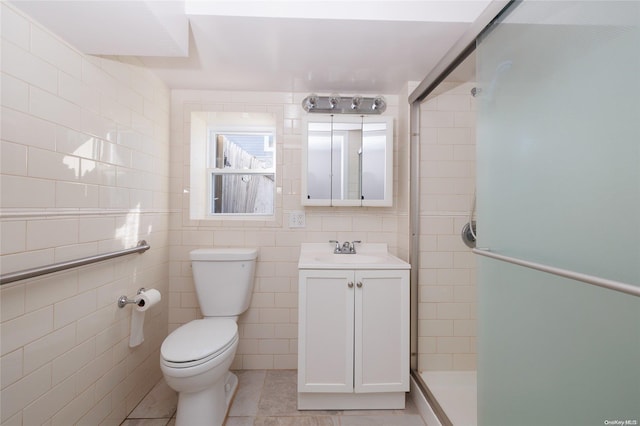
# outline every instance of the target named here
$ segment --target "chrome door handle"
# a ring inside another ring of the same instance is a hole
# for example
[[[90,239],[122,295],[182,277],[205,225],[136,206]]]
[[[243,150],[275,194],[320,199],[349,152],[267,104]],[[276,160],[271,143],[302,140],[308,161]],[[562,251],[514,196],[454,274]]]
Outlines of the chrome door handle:
[[[349,288],[353,288],[354,284],[353,282],[348,282],[348,286]]]
[[[360,288],[364,285],[363,284],[362,282],[358,282],[357,285],[358,288]]]

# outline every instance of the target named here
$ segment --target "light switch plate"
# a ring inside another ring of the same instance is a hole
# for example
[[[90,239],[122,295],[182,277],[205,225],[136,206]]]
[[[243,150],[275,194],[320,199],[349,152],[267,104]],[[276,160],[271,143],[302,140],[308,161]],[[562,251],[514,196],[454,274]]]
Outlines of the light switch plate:
[[[289,213],[289,228],[303,228],[306,226],[305,219],[305,212],[303,211],[293,211]]]

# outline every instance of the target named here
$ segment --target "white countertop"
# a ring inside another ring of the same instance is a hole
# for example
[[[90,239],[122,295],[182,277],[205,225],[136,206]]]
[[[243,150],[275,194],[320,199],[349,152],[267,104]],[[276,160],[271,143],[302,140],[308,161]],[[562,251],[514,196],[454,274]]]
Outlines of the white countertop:
[[[334,254],[333,251],[335,246],[330,243],[302,243],[298,267],[300,269],[410,269],[410,264],[388,253],[387,243],[372,243],[356,244],[356,254]]]

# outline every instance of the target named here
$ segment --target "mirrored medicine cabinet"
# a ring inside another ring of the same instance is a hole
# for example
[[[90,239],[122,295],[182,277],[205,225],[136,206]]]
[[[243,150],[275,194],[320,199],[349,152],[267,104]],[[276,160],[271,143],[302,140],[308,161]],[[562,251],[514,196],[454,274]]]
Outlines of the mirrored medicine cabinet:
[[[393,170],[393,118],[385,116],[366,116],[315,115],[306,117],[303,122],[302,177],[302,206],[392,206]]]

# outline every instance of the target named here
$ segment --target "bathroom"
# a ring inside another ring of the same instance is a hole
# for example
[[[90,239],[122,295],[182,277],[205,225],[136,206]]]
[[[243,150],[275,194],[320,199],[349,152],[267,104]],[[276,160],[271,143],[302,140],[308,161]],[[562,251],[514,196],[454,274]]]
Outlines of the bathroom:
[[[386,115],[394,116],[393,206],[389,207],[306,207],[301,204],[302,101],[310,90],[260,90],[259,81],[249,90],[196,90],[197,81],[183,78],[182,85],[169,89],[152,70],[135,57],[82,54],[11,2],[2,2],[2,273],[128,248],[145,239],[152,247],[147,252],[3,286],[0,294],[2,322],[2,394],[1,424],[18,424],[120,424],[162,377],[158,361],[162,342],[171,331],[201,316],[191,273],[190,250],[206,247],[259,247],[259,256],[250,308],[237,322],[240,339],[232,371],[296,370],[298,357],[298,258],[302,243],[336,240],[386,244],[392,254],[409,261],[413,248],[411,203],[420,202],[420,299],[416,363],[420,370],[476,370],[475,255],[460,241],[460,229],[468,221],[475,181],[475,110],[479,101],[469,93],[476,83],[465,78],[440,85],[440,94],[425,98],[420,115],[420,167],[425,169],[418,198],[411,191],[413,156],[410,145],[410,98],[429,69],[394,92],[381,92],[387,103]],[[276,203],[272,220],[195,220],[190,216],[190,116],[195,111],[272,113],[276,116]],[[157,289],[163,298],[145,313],[144,343],[129,349],[131,307],[117,308],[116,301],[120,295],[134,296],[140,287]],[[304,227],[294,229],[289,222],[291,214],[304,211]],[[635,420],[629,414],[612,412],[605,420]],[[347,85],[333,89],[351,95],[360,88]],[[630,315],[630,333],[638,332],[638,317]],[[635,302],[621,301],[626,311],[638,312]],[[628,357],[639,352],[630,337]],[[466,26],[451,23],[461,34]],[[478,196],[478,218],[484,207]],[[626,258],[639,252],[628,248]],[[446,328],[455,326],[455,333],[446,334]],[[617,278],[632,283],[636,277]],[[528,227],[517,219],[512,225]]]

